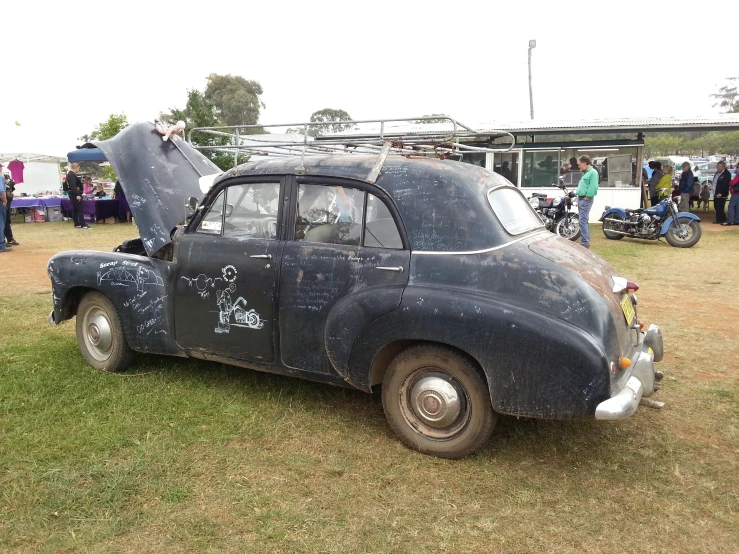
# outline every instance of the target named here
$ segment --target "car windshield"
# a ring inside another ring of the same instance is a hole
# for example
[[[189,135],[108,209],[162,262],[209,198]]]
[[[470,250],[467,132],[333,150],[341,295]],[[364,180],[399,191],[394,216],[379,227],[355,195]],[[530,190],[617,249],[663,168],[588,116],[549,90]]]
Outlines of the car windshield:
[[[511,187],[498,187],[488,191],[488,200],[495,214],[508,233],[515,235],[520,234],[541,227],[543,224],[540,218],[526,200],[522,193],[516,189]]]

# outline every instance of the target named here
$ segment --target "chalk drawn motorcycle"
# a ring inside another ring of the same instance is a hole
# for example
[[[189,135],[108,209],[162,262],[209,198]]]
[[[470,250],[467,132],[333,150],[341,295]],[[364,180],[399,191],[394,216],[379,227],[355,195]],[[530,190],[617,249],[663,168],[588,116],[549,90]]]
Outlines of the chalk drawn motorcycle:
[[[656,205],[645,209],[630,209],[614,208],[607,206],[600,220],[603,224],[603,232],[606,238],[613,240],[621,240],[624,236],[641,239],[658,240],[663,236],[672,247],[687,248],[694,246],[701,238],[702,230],[699,217],[689,212],[679,212],[677,204],[669,197]]]

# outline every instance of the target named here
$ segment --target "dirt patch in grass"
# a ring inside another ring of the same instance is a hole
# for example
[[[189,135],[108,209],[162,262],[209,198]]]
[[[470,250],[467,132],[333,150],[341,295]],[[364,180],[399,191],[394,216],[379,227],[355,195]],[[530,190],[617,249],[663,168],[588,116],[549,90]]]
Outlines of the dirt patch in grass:
[[[0,259],[0,330],[0,552],[485,552],[738,552],[739,546],[739,344],[734,334],[739,306],[733,283],[739,262],[739,229],[705,224],[702,241],[688,251],[637,240],[606,241],[598,226],[593,226],[593,248],[639,285],[639,317],[660,324],[665,335],[664,384],[656,398],[668,403],[662,411],[640,409],[633,418],[620,422],[520,420],[502,417],[490,442],[477,454],[460,462],[435,459],[407,450],[389,433],[378,397],[314,383],[193,360],[141,355],[127,377],[91,371],[76,349],[73,322],[50,328],[44,321],[51,306],[46,264],[51,255],[65,249],[110,249],[137,233],[128,225],[97,226],[91,231],[75,231],[69,223],[17,224],[14,232],[21,245]]]

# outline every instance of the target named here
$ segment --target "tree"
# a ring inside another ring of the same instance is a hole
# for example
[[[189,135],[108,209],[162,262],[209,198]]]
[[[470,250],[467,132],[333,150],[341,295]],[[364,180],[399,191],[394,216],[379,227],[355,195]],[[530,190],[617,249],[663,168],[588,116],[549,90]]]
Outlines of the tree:
[[[122,114],[110,114],[108,120],[99,124],[93,132],[88,136],[89,140],[106,140],[111,138],[118,134],[122,130],[129,125],[126,114],[120,113]]]
[[[310,117],[310,122],[321,123],[328,123],[328,125],[321,125],[318,129],[318,133],[328,132],[333,133],[340,133],[357,127],[352,123],[340,123],[352,120],[351,116],[345,111],[341,109],[324,108],[315,112]]]
[[[259,82],[245,79],[239,76],[211,74],[207,78],[208,83],[203,95],[204,100],[212,104],[215,109],[215,115],[222,124],[227,126],[248,125],[257,125],[261,111],[265,106],[259,97],[264,92]],[[256,128],[250,135],[260,131]]]
[[[414,120],[413,123],[418,124],[425,124],[442,123],[447,122],[448,124],[448,119],[420,119],[418,120]],[[431,117],[435,117],[440,116],[446,118],[446,114],[436,113],[428,114],[423,116],[424,118]]]
[[[717,100],[713,107],[719,106],[724,109],[728,113],[739,112],[739,93],[736,84],[734,84],[739,78],[738,76],[725,79],[730,83],[719,88],[718,92],[710,95],[712,97]]]
[[[206,98],[204,93],[195,89],[189,89],[188,94],[188,99],[184,109],[172,108],[169,113],[160,113],[160,119],[166,123],[172,124],[182,120],[186,125],[186,133],[197,127],[205,127],[224,126],[223,122],[219,120],[214,103]],[[234,155],[226,151],[217,151],[212,149],[202,150],[203,154],[224,171],[234,166]],[[207,146],[212,147],[231,145],[231,139],[228,137],[196,132],[193,138],[195,143],[199,146]],[[247,156],[240,155],[237,163],[244,163],[249,160]]]
[[[684,141],[682,138],[668,135],[656,135],[658,136],[645,138],[645,145],[644,143],[645,154],[649,157],[660,155],[673,155],[678,153],[682,148]]]

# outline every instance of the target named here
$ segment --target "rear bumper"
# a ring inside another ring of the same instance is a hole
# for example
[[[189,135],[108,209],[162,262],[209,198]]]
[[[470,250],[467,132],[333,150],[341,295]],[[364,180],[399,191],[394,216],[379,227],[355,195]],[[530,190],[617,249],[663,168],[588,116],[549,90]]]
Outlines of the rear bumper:
[[[664,352],[661,330],[657,325],[652,324],[645,334],[641,334],[641,342],[640,347],[633,363],[633,369],[624,386],[610,398],[600,403],[596,408],[595,415],[596,419],[609,420],[616,420],[628,418],[636,411],[643,397],[648,397],[655,393],[655,376],[654,363],[662,360]]]

